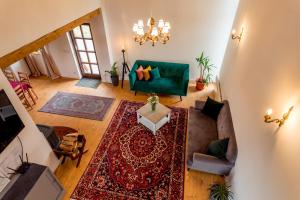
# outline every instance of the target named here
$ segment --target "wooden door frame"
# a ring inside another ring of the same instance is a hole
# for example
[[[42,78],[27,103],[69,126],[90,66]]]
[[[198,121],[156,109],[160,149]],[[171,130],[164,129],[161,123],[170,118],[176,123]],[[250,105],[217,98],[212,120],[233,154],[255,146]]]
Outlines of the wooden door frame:
[[[71,38],[73,47],[76,55],[77,61],[79,65],[81,73],[83,77],[100,79],[101,81],[101,77],[100,68],[97,56],[95,42],[94,44],[94,39],[90,23],[84,23],[78,26],[79,27],[81,32],[82,38],[76,37],[75,36],[72,29],[70,32],[69,31]],[[82,29],[81,25],[87,25],[89,28],[91,34],[91,38],[84,38],[83,32]],[[82,39],[86,50],[78,50],[78,45],[77,47],[76,39]],[[85,41],[86,40],[91,40],[93,44],[94,50],[95,51],[88,51],[87,48]],[[88,62],[82,62],[81,59],[79,52],[86,52],[87,54],[87,56]],[[91,74],[84,73],[83,64],[89,64],[90,68]],[[94,74],[92,73],[93,71],[91,65],[92,64],[96,64],[98,67],[99,75]],[[91,63],[90,60],[88,53],[95,53],[96,63]]]

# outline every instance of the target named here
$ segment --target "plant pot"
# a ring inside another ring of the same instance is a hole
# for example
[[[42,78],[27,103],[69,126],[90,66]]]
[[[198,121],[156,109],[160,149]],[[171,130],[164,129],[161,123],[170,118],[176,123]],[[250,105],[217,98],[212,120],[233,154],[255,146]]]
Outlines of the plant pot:
[[[209,200],[221,200],[219,199],[228,200],[233,200],[233,192],[229,189],[232,187],[225,184],[212,184],[209,189],[210,193],[209,196],[210,194]]]
[[[119,84],[119,76],[111,76],[111,79],[113,86],[118,86]]]
[[[196,89],[200,91],[204,89],[205,85],[202,81],[203,80],[197,80],[196,83]]]

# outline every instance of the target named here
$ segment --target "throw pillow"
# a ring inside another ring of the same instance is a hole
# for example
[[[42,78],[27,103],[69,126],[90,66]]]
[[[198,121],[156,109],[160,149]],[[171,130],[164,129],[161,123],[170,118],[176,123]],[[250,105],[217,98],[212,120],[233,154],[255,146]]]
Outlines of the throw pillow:
[[[208,97],[203,109],[202,108],[202,113],[203,113],[208,116],[214,119],[215,120],[217,120],[219,114],[224,104],[216,101],[214,100],[209,97]]]
[[[151,66],[148,66],[147,68],[143,70],[144,79],[147,81],[151,78],[150,74],[151,68]]]
[[[158,68],[155,68],[150,71],[152,79],[155,80],[160,78],[160,73]]]
[[[226,139],[212,141],[209,145],[207,154],[218,158],[221,159],[226,159],[226,155],[229,141],[229,138],[224,138]]]
[[[138,75],[138,80],[142,80],[144,77],[143,72],[143,68],[141,65],[136,71],[137,77]]]

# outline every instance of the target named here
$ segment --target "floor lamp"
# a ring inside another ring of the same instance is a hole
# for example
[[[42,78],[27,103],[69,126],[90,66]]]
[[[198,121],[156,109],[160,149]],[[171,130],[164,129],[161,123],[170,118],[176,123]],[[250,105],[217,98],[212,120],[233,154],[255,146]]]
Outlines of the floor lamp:
[[[122,66],[123,64],[122,71],[122,82],[121,86],[123,89],[123,83],[125,74],[128,74],[126,73],[131,71],[130,70],[126,62],[125,57],[125,49],[122,49],[123,59],[123,61]]]

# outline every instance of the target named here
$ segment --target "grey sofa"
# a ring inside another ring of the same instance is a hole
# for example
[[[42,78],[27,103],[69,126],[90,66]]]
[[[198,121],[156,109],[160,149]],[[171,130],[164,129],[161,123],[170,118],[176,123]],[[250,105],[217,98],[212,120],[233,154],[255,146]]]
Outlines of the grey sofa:
[[[191,169],[215,174],[222,175],[228,175],[235,164],[237,156],[237,145],[228,101],[223,101],[224,105],[216,121],[209,117],[203,114],[201,111],[205,103],[206,102],[196,101],[195,103],[195,107],[191,107],[189,110],[188,135],[188,144],[187,155],[188,169]],[[212,156],[206,154],[211,141],[225,138],[229,138],[229,142],[226,156],[226,160],[222,160]]]

